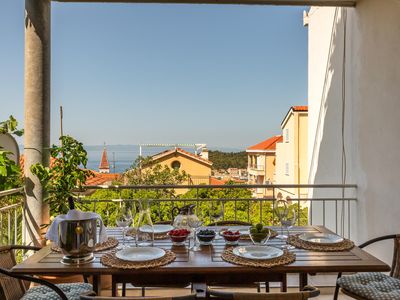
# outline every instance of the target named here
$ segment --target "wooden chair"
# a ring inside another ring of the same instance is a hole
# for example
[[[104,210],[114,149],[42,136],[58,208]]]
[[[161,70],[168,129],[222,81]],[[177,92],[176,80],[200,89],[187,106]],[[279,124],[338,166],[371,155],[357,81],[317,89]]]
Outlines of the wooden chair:
[[[77,299],[81,293],[85,292],[92,291],[92,285],[85,283],[60,284],[56,285],[42,279],[27,275],[14,274],[10,270],[16,265],[15,250],[27,250],[35,251],[40,250],[40,247],[13,245],[9,245],[7,246],[0,246],[0,299],[11,300],[19,299],[23,297],[26,299],[38,299],[37,295],[46,295],[47,298],[53,297],[58,295],[62,300],[67,300],[73,298]],[[28,289],[26,282],[33,282],[41,285]]]
[[[339,272],[334,295],[334,300],[338,300],[339,287],[343,293],[355,299],[363,300],[370,299],[380,299],[380,295],[381,291],[376,290],[373,286],[369,286],[368,283],[377,283],[382,284],[387,287],[392,287],[391,291],[386,291],[382,293],[386,297],[393,297],[389,299],[400,299],[400,234],[396,235],[388,235],[372,239],[358,246],[362,249],[377,242],[393,239],[394,241],[394,249],[390,276],[379,273],[375,273],[371,272],[367,273],[361,273],[353,275],[347,275],[342,277],[342,273]],[[392,296],[389,295],[390,292]]]
[[[320,292],[316,287],[306,286],[301,292],[289,293],[248,293],[228,292],[213,290],[208,289],[207,294],[208,299],[219,300],[227,299],[230,300],[304,300],[315,297],[319,296]]]
[[[147,299],[158,300],[196,300],[196,294],[192,294],[183,296],[167,297],[116,297],[110,297],[98,296],[94,296],[90,294],[85,294],[87,295],[82,295],[80,296],[80,300],[120,300],[124,299],[131,300],[143,300]]]

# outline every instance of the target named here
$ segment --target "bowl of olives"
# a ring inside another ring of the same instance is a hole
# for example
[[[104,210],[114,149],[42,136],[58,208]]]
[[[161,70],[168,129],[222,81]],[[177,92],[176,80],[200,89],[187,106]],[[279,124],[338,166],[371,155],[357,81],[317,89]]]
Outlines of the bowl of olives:
[[[252,226],[250,228],[250,232],[249,230],[250,236],[250,237],[254,245],[265,245],[268,241],[271,235],[271,231],[269,228],[265,227],[261,224],[256,224],[258,225]]]
[[[197,237],[200,243],[200,245],[210,245],[214,239],[216,235],[215,231],[207,229],[202,229],[204,230],[200,230],[197,234]]]

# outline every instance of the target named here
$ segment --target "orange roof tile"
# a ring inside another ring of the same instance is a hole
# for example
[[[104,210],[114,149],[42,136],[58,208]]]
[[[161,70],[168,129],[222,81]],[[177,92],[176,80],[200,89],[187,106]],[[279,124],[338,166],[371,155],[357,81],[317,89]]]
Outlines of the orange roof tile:
[[[214,177],[210,177],[210,185],[225,185],[226,181],[224,181]]]
[[[308,111],[308,106],[292,106],[293,111]]]
[[[262,142],[247,148],[247,150],[251,150],[268,151],[275,151],[276,149],[276,143],[284,141],[282,135],[278,135],[270,138]]]
[[[108,173],[102,173],[94,171],[92,171],[94,175],[93,177],[88,178],[85,184],[89,186],[100,185],[107,183],[111,183],[113,181],[118,179],[121,175],[121,174],[116,173],[112,174]]]
[[[24,154],[21,154],[19,160],[20,168],[22,172],[23,173],[24,173],[24,169],[25,159]],[[54,165],[55,160],[56,162],[56,158],[50,157],[50,167],[53,167]]]

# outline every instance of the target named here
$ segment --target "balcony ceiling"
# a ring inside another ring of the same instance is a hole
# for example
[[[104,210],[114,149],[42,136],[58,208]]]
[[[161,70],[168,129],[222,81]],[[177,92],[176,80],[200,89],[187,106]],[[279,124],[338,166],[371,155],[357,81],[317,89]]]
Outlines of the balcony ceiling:
[[[310,6],[339,6],[352,7],[356,5],[357,0],[53,0],[51,1],[64,2],[88,2],[111,3],[161,3],[202,4],[237,4],[276,5],[287,5]]]

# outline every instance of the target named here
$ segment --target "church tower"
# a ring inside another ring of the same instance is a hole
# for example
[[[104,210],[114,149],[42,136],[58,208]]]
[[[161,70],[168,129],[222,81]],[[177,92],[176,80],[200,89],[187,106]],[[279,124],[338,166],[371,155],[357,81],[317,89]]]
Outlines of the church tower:
[[[110,168],[107,156],[107,153],[105,144],[104,142],[104,146],[102,155],[99,167],[99,172],[102,173],[110,173]]]

